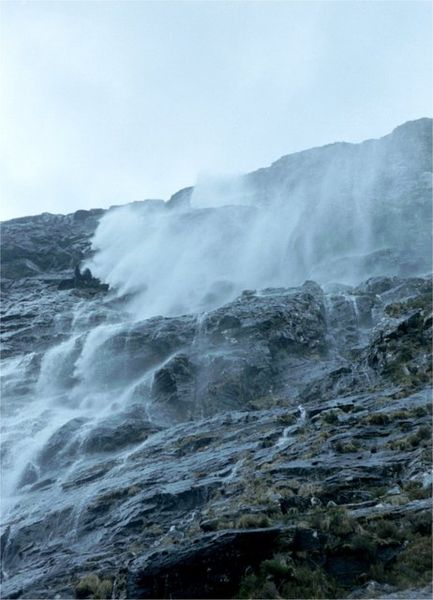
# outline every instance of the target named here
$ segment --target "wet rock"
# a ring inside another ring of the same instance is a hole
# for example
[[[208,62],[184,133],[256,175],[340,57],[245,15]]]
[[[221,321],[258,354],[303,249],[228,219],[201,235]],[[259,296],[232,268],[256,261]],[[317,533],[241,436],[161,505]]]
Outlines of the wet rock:
[[[84,257],[90,251],[90,238],[96,228],[99,219],[104,211],[87,211],[87,219],[75,219],[73,215],[54,215],[46,213],[32,217],[25,217],[2,223],[2,252],[3,276],[15,279],[32,274],[28,272],[28,265],[33,270],[47,271],[52,270],[61,270],[70,268]],[[22,270],[25,264],[27,269]]]
[[[195,401],[195,391],[197,370],[196,366],[186,354],[180,353],[171,358],[164,366],[156,371],[153,379],[152,390],[152,394],[159,407],[164,414],[167,421],[188,420],[192,418],[196,412]]]
[[[378,596],[378,598],[386,598],[390,600],[409,600],[428,599],[432,597],[433,585],[429,583],[429,585],[422,587],[416,587],[402,591],[392,590],[392,591],[388,589],[386,594]]]
[[[29,462],[25,468],[21,476],[20,480],[18,484],[18,488],[35,483],[39,476],[39,471],[33,463]]]
[[[57,467],[63,467],[71,463],[76,456],[81,446],[81,440],[80,433],[87,419],[83,418],[74,418],[63,425],[52,434],[37,457],[38,463],[42,469]]]
[[[147,437],[159,430],[159,428],[149,422],[144,411],[139,408],[107,418],[100,422],[87,433],[82,445],[82,450],[89,453],[96,452],[109,452],[144,441]]]
[[[107,292],[109,289],[109,285],[103,283],[97,278],[93,277],[90,270],[86,268],[82,273],[77,265],[75,268],[74,277],[68,279],[64,279],[59,282],[58,287],[59,290],[82,289],[93,293],[102,292]]]
[[[325,340],[326,326],[321,294],[317,294],[317,286],[312,294],[310,288],[306,286],[304,291],[279,291],[262,297],[258,296],[243,297],[213,312],[206,318],[204,326],[206,333],[214,343],[256,343],[265,344],[272,357],[278,358],[278,354],[320,352],[324,351],[326,344]]]
[[[166,318],[155,317],[146,321],[124,327],[119,327],[113,331],[113,334],[100,344],[93,366],[94,382],[102,385],[106,385],[115,378],[117,384],[145,374],[168,358],[174,352],[192,344],[195,332],[195,317]]]
[[[46,213],[14,219],[1,223],[1,232],[2,277],[15,280],[35,275],[41,272],[59,272],[73,268],[77,263],[91,255],[91,238],[95,231],[101,217],[105,214],[106,210],[102,209],[93,209],[89,210],[80,210],[67,215],[61,215]],[[145,200],[143,204],[147,205]]]
[[[71,278],[71,268],[90,253],[90,239],[102,211],[81,211],[69,216],[42,215],[4,224],[2,245],[4,277],[2,311],[4,434],[2,449],[6,466],[13,463],[17,415],[30,416],[41,389],[49,390],[50,410],[59,417],[57,428],[45,429],[48,412],[32,425],[31,436],[45,441],[35,456],[23,456],[20,488],[12,490],[1,534],[3,598],[45,598],[101,595],[100,584],[110,597],[236,597],[248,577],[254,584],[248,597],[310,596],[335,597],[367,593],[362,585],[378,573],[384,581],[374,589],[374,596],[397,594],[395,580],[410,598],[425,597],[431,540],[431,280],[412,275],[426,270],[430,261],[429,190],[422,173],[430,169],[428,135],[418,122],[395,132],[387,141],[386,165],[394,178],[376,181],[383,203],[372,200],[373,238],[381,250],[366,256],[347,256],[354,235],[352,214],[342,215],[341,235],[335,236],[336,223],[327,223],[311,250],[317,261],[317,274],[349,274],[355,285],[322,285],[309,281],[299,287],[246,290],[238,298],[204,314],[131,321],[125,310],[125,299],[89,292],[87,286],[58,291],[59,281]],[[363,149],[345,144],[288,157],[251,176],[259,203],[301,192],[313,202],[330,154],[336,161],[332,171],[338,181],[340,166],[376,146],[372,141]],[[189,206],[192,189],[185,190],[170,202],[187,225],[193,217],[181,211]],[[213,291],[215,304],[233,293],[233,282],[220,281]],[[295,239],[287,254],[291,261],[305,260],[305,247]],[[248,217],[255,207],[244,207],[226,214]],[[303,174],[306,188],[298,189],[299,173]],[[358,285],[357,275],[366,272],[368,279]],[[395,173],[396,165],[405,171],[400,179]],[[407,224],[402,236],[395,224]],[[400,167],[403,154],[410,165]]]
[[[228,598],[234,596],[243,573],[248,566],[255,565],[272,553],[279,529],[255,530],[232,531],[215,534],[206,534],[195,543],[179,546],[172,550],[159,552],[136,561],[131,565],[128,577],[127,597],[154,598]]]
[[[432,585],[430,584],[424,587],[413,588],[402,591],[394,586],[387,584],[381,584],[374,581],[370,581],[362,587],[355,590],[350,594],[347,597],[351,599],[359,599],[363,598],[367,599],[376,598],[380,599],[385,598],[395,600],[401,599],[406,600],[424,599],[431,598],[432,592]]]
[[[378,329],[368,349],[366,358],[368,365],[381,374],[390,377],[395,381],[407,383],[416,386],[426,384],[429,380],[431,349],[431,328],[425,318],[422,310],[411,311],[398,319],[393,319]]]

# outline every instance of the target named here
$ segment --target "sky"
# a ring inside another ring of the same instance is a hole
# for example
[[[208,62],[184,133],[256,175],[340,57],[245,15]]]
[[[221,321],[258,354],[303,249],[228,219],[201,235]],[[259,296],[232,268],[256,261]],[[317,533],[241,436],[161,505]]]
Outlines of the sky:
[[[405,121],[432,115],[432,4],[428,1],[262,1],[162,1],[4,1],[0,2],[0,169],[1,219],[44,212],[65,213],[84,208],[106,207],[148,198],[168,199],[174,192],[204,176],[247,172],[265,166],[285,154],[340,140],[355,142],[384,135]]]

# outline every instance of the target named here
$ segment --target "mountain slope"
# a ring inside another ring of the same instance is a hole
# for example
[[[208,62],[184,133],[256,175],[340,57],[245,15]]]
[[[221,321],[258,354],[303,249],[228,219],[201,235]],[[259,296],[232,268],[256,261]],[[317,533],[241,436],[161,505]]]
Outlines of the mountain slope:
[[[330,598],[401,597],[422,598],[431,596],[431,465],[432,283],[429,276],[431,221],[428,174],[431,170],[431,120],[421,120],[401,126],[388,136],[358,145],[336,144],[284,157],[270,167],[215,187],[182,191],[166,204],[152,200],[132,207],[22,218],[2,224],[2,524],[1,528],[2,596],[6,598]],[[73,270],[82,259],[111,286],[109,290]],[[302,279],[314,273],[321,284]]]

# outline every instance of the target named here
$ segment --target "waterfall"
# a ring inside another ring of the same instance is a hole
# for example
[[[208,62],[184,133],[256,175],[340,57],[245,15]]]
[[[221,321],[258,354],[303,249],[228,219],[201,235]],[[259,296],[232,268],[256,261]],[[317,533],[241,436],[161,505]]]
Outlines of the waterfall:
[[[244,177],[199,182],[193,192],[191,202],[180,208],[162,204],[140,204],[109,210],[101,219],[92,241],[92,254],[87,263],[94,275],[110,285],[111,293],[104,299],[75,299],[75,311],[62,315],[62,298],[71,298],[69,291],[59,292],[59,303],[52,306],[58,314],[50,344],[4,361],[2,380],[3,497],[16,499],[24,488],[53,472],[60,482],[74,462],[85,461],[85,453],[95,451],[88,438],[112,431],[112,417],[122,422],[127,411],[136,411],[129,421],[155,425],[151,393],[155,371],[167,366],[184,344],[192,344],[191,364],[199,354],[205,365],[207,349],[201,346],[207,312],[232,300],[246,290],[296,286],[311,278],[325,285],[337,280],[346,286],[371,275],[393,273],[399,252],[412,245],[411,230],[401,218],[407,202],[407,181],[393,183],[383,174],[389,166],[386,152],[370,141],[358,146],[339,144],[283,158],[268,168]],[[360,319],[357,299],[344,288],[326,301],[329,321],[337,324],[341,310],[350,311],[346,319],[350,331],[335,331],[355,344],[359,337]],[[178,340],[170,331],[169,316],[194,315],[181,331]],[[57,449],[45,464],[41,453],[50,443]],[[158,345],[159,327],[168,327],[167,342]],[[195,409],[199,405],[200,375],[197,380]],[[278,443],[285,444],[291,431],[287,428]],[[300,422],[306,417],[300,406]],[[411,263],[412,274],[418,269]]]

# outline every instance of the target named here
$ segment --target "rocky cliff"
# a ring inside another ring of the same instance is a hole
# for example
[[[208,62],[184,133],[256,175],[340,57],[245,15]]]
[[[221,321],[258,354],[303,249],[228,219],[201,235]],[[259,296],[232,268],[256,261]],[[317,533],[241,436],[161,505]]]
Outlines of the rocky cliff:
[[[151,201],[129,209],[79,211],[71,215],[39,215],[2,224],[2,505],[2,597],[7,598],[427,598],[431,596],[431,386],[432,366],[431,199],[431,121],[424,119],[403,125],[384,138],[357,145],[337,144],[288,156],[226,188],[229,207],[200,208],[200,189],[181,191],[167,204]],[[61,286],[64,280],[74,281],[74,266],[85,259],[110,288],[97,284]],[[171,283],[170,303],[154,281],[149,256],[157,240],[158,279]],[[200,279],[181,269],[184,252]],[[266,247],[268,226],[281,243]],[[174,251],[164,255],[164,246],[175,239]],[[282,248],[277,262],[263,259]],[[205,231],[212,244],[200,244]]]

